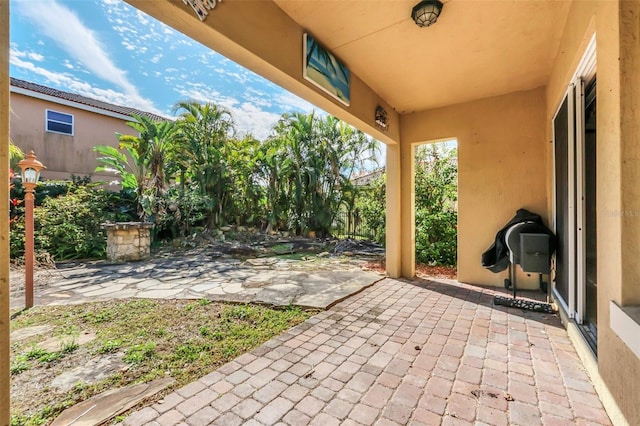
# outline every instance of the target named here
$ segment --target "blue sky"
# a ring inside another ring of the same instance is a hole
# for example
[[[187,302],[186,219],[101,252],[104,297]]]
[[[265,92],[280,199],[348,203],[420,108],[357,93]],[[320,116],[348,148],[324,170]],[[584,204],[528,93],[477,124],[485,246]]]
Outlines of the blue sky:
[[[120,0],[11,0],[11,23],[10,72],[11,76],[120,105],[124,105],[168,116],[173,115],[173,105],[180,100],[212,101],[232,111],[239,131],[250,132],[261,140],[265,138],[282,113],[295,111],[311,112],[314,106],[141,12]]]

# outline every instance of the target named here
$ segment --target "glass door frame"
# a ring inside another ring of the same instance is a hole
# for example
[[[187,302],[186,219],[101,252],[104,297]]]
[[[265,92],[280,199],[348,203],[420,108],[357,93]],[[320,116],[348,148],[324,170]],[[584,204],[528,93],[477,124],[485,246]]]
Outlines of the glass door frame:
[[[553,228],[557,235],[557,219],[558,215],[556,199],[556,160],[555,156],[556,138],[553,125],[565,99],[568,100],[567,186],[568,230],[569,257],[564,267],[568,268],[568,300],[564,300],[555,287],[553,289],[554,298],[564,309],[568,316],[579,324],[583,324],[586,302],[585,280],[586,262],[585,227],[586,223],[585,188],[585,172],[584,168],[585,150],[584,124],[585,114],[585,100],[584,93],[585,85],[595,77],[596,69],[596,37],[594,33],[589,43],[582,59],[570,81],[567,89],[552,119],[553,151],[553,181],[552,185],[553,195]]]

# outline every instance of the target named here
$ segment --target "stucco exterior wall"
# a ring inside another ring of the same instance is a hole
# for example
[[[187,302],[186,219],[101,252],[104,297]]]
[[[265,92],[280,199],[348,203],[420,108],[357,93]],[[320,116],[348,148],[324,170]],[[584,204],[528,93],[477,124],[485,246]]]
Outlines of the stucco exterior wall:
[[[502,286],[507,273],[495,274],[481,267],[481,255],[494,240],[495,234],[515,213],[518,208],[526,208],[545,216],[548,205],[546,183],[549,143],[546,138],[545,125],[546,100],[544,88],[510,94],[403,116],[401,123],[402,143],[415,144],[455,137],[458,142],[458,280],[466,283]],[[528,278],[519,274],[519,286],[526,287],[537,286],[537,277]]]
[[[611,329],[609,306],[611,300],[621,305],[640,304],[640,265],[637,260],[640,254],[640,192],[637,188],[640,171],[640,72],[640,7],[637,1],[610,2],[592,1],[573,1],[553,71],[547,87],[547,136],[551,139],[551,121],[592,35],[596,33],[597,77],[597,180],[598,298],[598,371],[612,396],[629,424],[640,424],[640,361]],[[551,195],[552,183],[550,179],[548,186]],[[551,168],[548,177],[554,176]]]
[[[113,180],[117,176],[107,173],[93,173],[98,165],[93,147],[99,145],[108,145],[117,146],[116,132],[124,134],[135,134],[135,131],[126,125],[125,121],[120,119],[74,108],[70,106],[58,104],[16,93],[11,93],[11,108],[10,133],[12,141],[25,152],[34,149],[38,159],[48,168],[42,172],[42,177],[48,179],[69,179],[71,174],[78,176],[93,175],[93,180]],[[74,115],[74,136],[46,132],[46,109]]]
[[[10,260],[9,251],[9,221],[3,218],[0,222],[0,425],[9,425],[11,420],[10,409],[10,386],[11,382],[10,371],[10,281],[9,264]],[[9,2],[0,2],[0,164],[8,164],[9,160],[9,89],[10,85],[9,68],[9,48],[10,44],[9,15]],[[0,168],[0,189],[3,194],[9,194],[9,175],[7,166]],[[4,195],[0,200],[0,210],[6,213],[9,207],[8,197]]]

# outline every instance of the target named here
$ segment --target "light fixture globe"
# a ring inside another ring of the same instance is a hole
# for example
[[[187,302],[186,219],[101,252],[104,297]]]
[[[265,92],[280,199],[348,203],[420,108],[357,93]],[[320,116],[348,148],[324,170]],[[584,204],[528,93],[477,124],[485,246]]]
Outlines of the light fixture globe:
[[[33,150],[28,153],[25,159],[21,160],[18,164],[22,171],[22,182],[26,189],[30,189],[34,188],[39,179],[40,171],[46,167],[39,161],[36,158],[34,151]]]
[[[413,7],[412,11],[411,16],[415,23],[420,27],[426,27],[430,26],[436,22],[441,12],[444,4],[437,0],[424,0],[419,3]]]

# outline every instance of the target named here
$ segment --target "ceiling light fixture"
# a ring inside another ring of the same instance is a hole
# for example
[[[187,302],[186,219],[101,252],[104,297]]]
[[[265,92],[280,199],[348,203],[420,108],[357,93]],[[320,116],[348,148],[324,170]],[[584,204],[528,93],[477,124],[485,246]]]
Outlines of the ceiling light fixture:
[[[197,15],[202,22],[208,15],[210,10],[214,9],[218,3],[223,0],[183,0],[184,5],[190,5]]]
[[[411,16],[415,23],[420,27],[426,27],[430,26],[436,22],[441,12],[444,4],[437,0],[424,0],[419,3],[413,7],[412,11]]]

